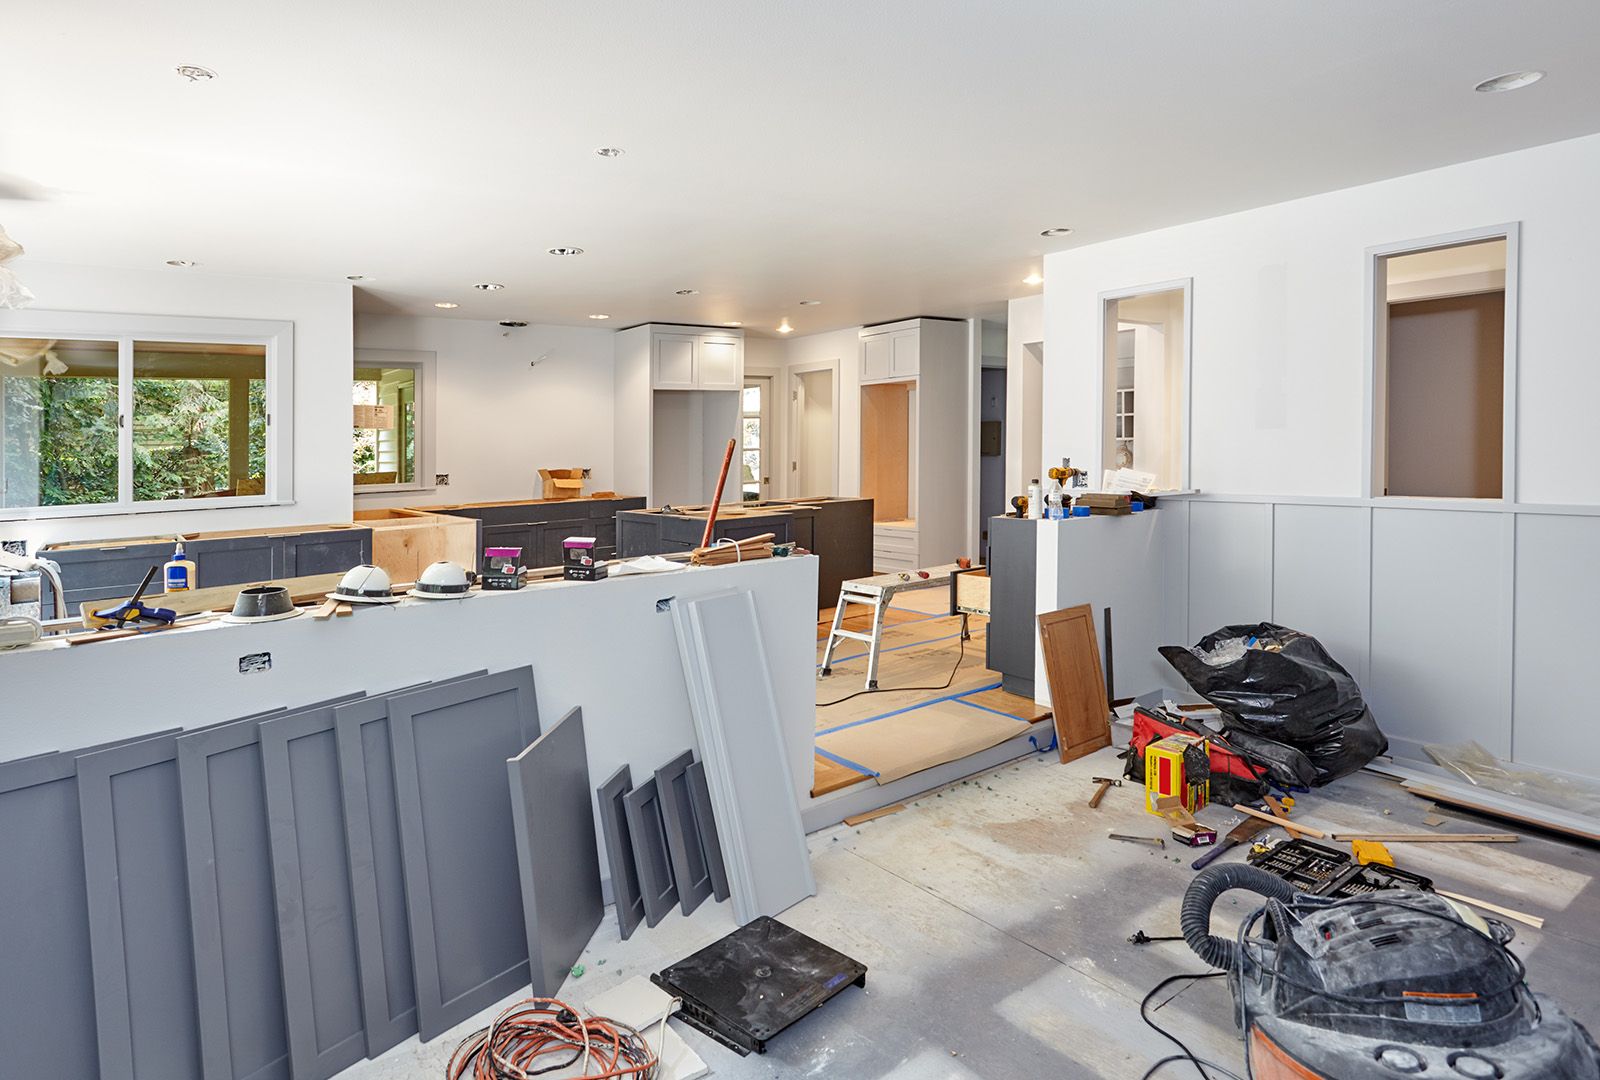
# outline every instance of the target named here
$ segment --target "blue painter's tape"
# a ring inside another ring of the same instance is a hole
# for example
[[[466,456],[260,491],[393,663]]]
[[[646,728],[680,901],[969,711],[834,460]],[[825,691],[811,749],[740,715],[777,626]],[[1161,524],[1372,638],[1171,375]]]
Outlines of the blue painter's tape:
[[[879,776],[879,773],[861,764],[815,746],[813,751],[818,755],[834,763],[862,773],[866,776],[875,778]]]
[[[817,731],[816,736],[820,737],[879,720],[909,712],[943,702],[957,700],[970,694],[999,688],[1002,684],[998,682],[993,684],[966,690],[910,705],[874,716],[861,719],[834,727]],[[893,688],[888,688],[885,692],[893,692]]]
[[[958,697],[957,702],[968,707],[1002,716],[1026,724],[1032,724],[1032,721],[983,705]]]

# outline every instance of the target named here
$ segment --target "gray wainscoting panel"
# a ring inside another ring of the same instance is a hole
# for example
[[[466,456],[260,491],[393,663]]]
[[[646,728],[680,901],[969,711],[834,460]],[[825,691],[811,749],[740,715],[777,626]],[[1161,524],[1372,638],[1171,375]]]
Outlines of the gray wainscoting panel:
[[[77,757],[77,777],[95,997],[96,1034],[101,1077],[202,1080],[200,1038],[176,737],[164,736]],[[71,1075],[54,1069],[41,1075]]]
[[[361,1059],[367,1051],[336,737],[332,706],[261,722],[259,732],[273,870],[291,1070],[295,1080],[324,1080]]]
[[[1265,503],[1198,502],[1190,504],[1190,532],[1188,644],[1225,625],[1262,622],[1272,618],[1272,505]]]
[[[706,859],[715,902],[726,901],[730,895],[727,873],[716,828],[714,811],[703,762],[695,762],[685,770],[697,831]]]
[[[1317,637],[1333,656],[1364,686],[1367,680],[1370,619],[1371,530],[1370,511],[1367,507],[1281,504],[1274,507],[1273,548],[1274,559],[1272,620]]]
[[[623,802],[638,880],[648,926],[655,927],[678,901],[678,892],[672,868],[656,779],[653,776],[624,796]]]
[[[663,823],[681,911],[687,916],[712,892],[711,872],[695,821],[695,813],[686,772],[694,762],[693,751],[686,751],[657,770],[655,776]]]
[[[596,795],[610,874],[611,887],[621,939],[627,940],[645,917],[644,903],[625,810],[625,797],[632,788],[630,768],[625,764],[597,789]]]
[[[1513,522],[1509,514],[1377,508],[1373,510],[1372,590],[1372,669],[1365,690],[1380,725],[1402,755],[1421,758],[1420,743],[1478,741],[1498,757],[1510,754],[1511,597]]]
[[[533,997],[554,997],[605,915],[581,709],[575,709],[516,757],[507,762]]]
[[[1600,517],[1520,514],[1516,541],[1515,696],[1511,757],[1519,763],[1592,777],[1600,776],[1600,746],[1591,738],[1573,738],[1574,673],[1586,671],[1600,653],[1600,571]]]
[[[290,1074],[275,901],[257,720],[245,720],[185,734],[177,740],[178,767],[182,785],[183,839],[187,852],[195,973],[198,995],[205,1080],[287,1080]]]
[[[5,1071],[20,1076],[69,1076],[92,1080],[99,1076],[97,1047],[87,1034],[95,1029],[94,985],[76,762],[76,754],[95,752],[157,736],[153,735],[69,753],[51,752],[0,764],[0,936],[0,1046],[4,1046]],[[79,1033],[81,1037],[63,1039],[64,1030]]]
[[[334,714],[343,813],[368,1057],[376,1056],[417,1032],[416,997],[388,723],[389,702],[397,695],[430,685],[423,683],[338,706]],[[485,675],[481,670],[439,683]]]
[[[419,1030],[424,1042],[529,982],[528,958],[506,761],[520,753],[539,733],[531,668],[521,668],[396,696],[389,705],[389,721],[417,995]]]
[[[716,825],[726,863],[736,918],[742,925],[762,915],[775,915],[816,892],[796,793],[785,760],[780,721],[753,596],[746,590],[734,590],[673,604],[682,663],[716,817]]]

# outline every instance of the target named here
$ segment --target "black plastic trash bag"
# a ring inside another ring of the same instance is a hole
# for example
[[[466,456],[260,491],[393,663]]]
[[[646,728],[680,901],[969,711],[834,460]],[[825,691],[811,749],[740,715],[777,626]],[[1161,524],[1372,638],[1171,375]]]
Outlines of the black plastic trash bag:
[[[1272,623],[1226,626],[1201,639],[1194,647],[1164,646],[1158,650],[1193,689],[1226,714],[1230,727],[1297,748],[1312,761],[1318,786],[1358,770],[1387,749],[1387,742],[1367,707],[1355,680],[1313,637]]]

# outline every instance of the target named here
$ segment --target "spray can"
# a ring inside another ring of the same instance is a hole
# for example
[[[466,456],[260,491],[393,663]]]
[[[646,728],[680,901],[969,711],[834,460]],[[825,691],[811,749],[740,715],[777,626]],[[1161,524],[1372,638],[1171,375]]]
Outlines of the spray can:
[[[185,546],[182,540],[177,542],[173,558],[165,564],[163,573],[164,591],[168,593],[188,591],[196,587],[195,581],[196,564],[185,557]]]
[[[1027,489],[1028,511],[1027,518],[1036,520],[1042,518],[1043,504],[1040,481],[1037,477],[1030,482]]]

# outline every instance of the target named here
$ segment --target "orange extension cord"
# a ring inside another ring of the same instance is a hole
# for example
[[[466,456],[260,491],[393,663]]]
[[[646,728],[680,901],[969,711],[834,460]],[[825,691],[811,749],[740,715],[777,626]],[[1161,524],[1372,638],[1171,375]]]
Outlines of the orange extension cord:
[[[621,1023],[597,1017],[583,1017],[576,1009],[555,998],[532,998],[516,1003],[499,1015],[491,1025],[472,1034],[458,1046],[447,1067],[446,1080],[524,1080],[579,1064],[583,1072],[568,1074],[575,1080],[606,1080],[623,1077],[651,1080],[658,1075],[658,1058],[640,1032]]]

